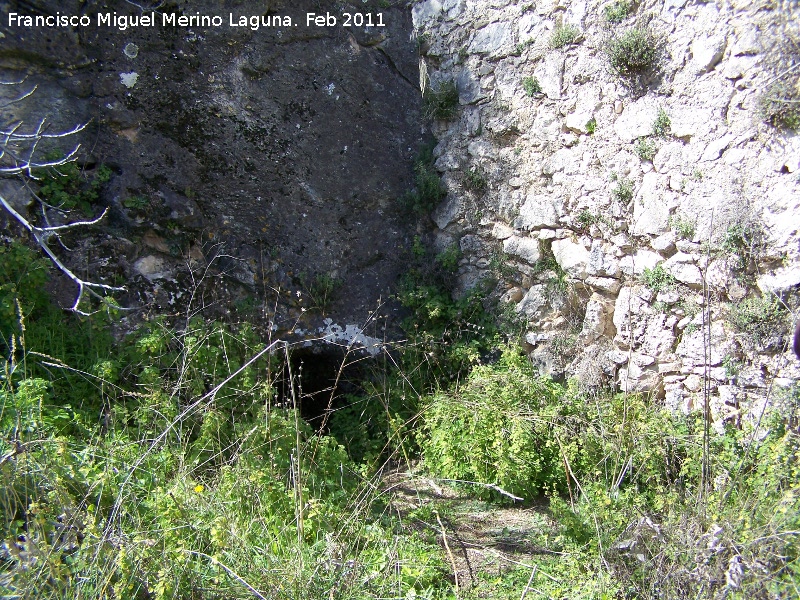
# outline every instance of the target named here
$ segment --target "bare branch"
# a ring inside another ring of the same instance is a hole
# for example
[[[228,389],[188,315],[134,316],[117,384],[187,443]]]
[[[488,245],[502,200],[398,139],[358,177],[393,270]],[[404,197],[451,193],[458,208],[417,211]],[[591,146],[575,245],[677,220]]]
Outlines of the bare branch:
[[[81,144],[77,144],[65,156],[55,159],[36,160],[36,155],[43,140],[55,140],[64,139],[83,131],[89,122],[75,126],[71,130],[48,133],[49,124],[46,118],[41,118],[30,133],[22,132],[23,122],[9,123],[0,126],[0,177],[18,177],[36,180],[41,179],[34,171],[40,169],[54,168],[68,164],[76,160]],[[59,270],[77,285],[78,289],[75,300],[70,310],[82,315],[92,314],[81,309],[80,305],[87,295],[95,298],[107,306],[111,305],[110,300],[102,293],[123,292],[125,288],[82,279],[66,266],[48,245],[49,238],[55,237],[66,250],[59,234],[84,226],[93,226],[100,222],[108,213],[107,207],[99,217],[88,220],[82,220],[54,226],[50,224],[47,213],[49,205],[31,191],[41,207],[45,226],[34,225],[28,218],[16,210],[6,198],[0,196],[0,205],[21,225],[28,231],[37,244]],[[30,97],[38,88],[34,85],[32,89],[7,102],[4,107]],[[0,82],[0,85],[20,85],[24,80],[17,82]]]

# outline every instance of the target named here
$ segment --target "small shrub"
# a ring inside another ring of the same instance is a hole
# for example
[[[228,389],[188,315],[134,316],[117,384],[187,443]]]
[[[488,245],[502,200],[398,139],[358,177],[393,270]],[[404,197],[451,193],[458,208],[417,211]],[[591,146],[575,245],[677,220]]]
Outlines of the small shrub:
[[[653,140],[645,138],[640,138],[635,148],[635,152],[640,159],[646,161],[652,161],[657,152],[657,148],[655,143]]]
[[[595,133],[597,124],[596,120],[593,116],[586,124],[586,127],[588,135],[592,135]]]
[[[485,192],[488,188],[488,182],[484,173],[478,167],[474,167],[467,171],[462,180],[465,189],[472,192],[481,193]]]
[[[542,92],[541,84],[535,76],[533,77],[527,77],[523,78],[522,83],[524,89],[527,95],[531,97]]]
[[[605,50],[612,68],[618,75],[626,77],[635,77],[651,70],[656,66],[660,51],[661,42],[647,26],[637,26],[617,36],[612,37]]]
[[[459,95],[457,87],[453,80],[449,80],[440,83],[436,88],[431,87],[426,92],[424,99],[424,111],[426,118],[445,120],[451,120],[457,113],[459,102]]]
[[[653,135],[659,137],[666,137],[670,130],[671,122],[669,117],[664,109],[660,108],[657,116],[653,124]]]
[[[426,214],[433,210],[440,201],[448,194],[434,166],[433,144],[428,144],[421,149],[414,163],[414,190],[404,194],[400,200],[403,211],[419,216]]]
[[[767,297],[752,297],[732,305],[729,320],[737,332],[750,336],[759,344],[777,334],[781,334],[787,331],[787,319],[788,311],[775,295]]]
[[[696,229],[696,225],[695,221],[677,216],[670,218],[669,223],[670,227],[675,230],[679,238],[689,240],[693,239]]]
[[[760,99],[760,111],[764,119],[775,128],[795,131],[800,131],[800,90],[796,85],[792,86],[791,82],[778,81],[767,90]]]
[[[558,49],[574,43],[577,39],[580,33],[578,29],[570,25],[558,24],[552,34],[550,40],[550,46],[554,49]]]
[[[628,0],[617,0],[611,4],[607,5],[603,8],[603,13],[606,20],[611,23],[619,23],[625,20],[633,11],[633,4]]]
[[[645,268],[641,276],[641,282],[654,292],[657,292],[669,289],[676,284],[676,279],[669,273],[665,270],[661,264],[656,265],[653,269]]]
[[[735,269],[739,271],[746,271],[756,263],[763,252],[766,241],[764,231],[759,222],[754,220],[743,220],[727,227],[724,237],[717,251],[719,254],[736,257]]]
[[[581,230],[586,230],[594,224],[602,223],[609,224],[608,219],[598,213],[593,213],[587,210],[585,210],[580,213],[576,219],[576,223]]]
[[[124,207],[133,210],[138,210],[140,211],[146,209],[149,205],[149,201],[146,197],[140,196],[134,196],[126,199],[122,202]]]
[[[458,244],[454,243],[436,256],[436,262],[439,263],[444,270],[450,273],[455,273],[458,268],[458,262],[461,257],[461,252]]]
[[[629,202],[633,197],[633,182],[624,178],[622,179],[616,179],[617,185],[612,190],[612,194],[614,198],[622,202]]]

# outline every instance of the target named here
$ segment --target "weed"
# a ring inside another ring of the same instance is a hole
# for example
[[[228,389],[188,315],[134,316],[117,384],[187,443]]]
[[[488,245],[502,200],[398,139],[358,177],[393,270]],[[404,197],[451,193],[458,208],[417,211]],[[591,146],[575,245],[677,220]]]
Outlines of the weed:
[[[588,135],[592,135],[594,134],[596,130],[597,124],[595,117],[593,117],[586,123],[586,127],[587,133]]]
[[[455,117],[457,113],[459,104],[459,93],[455,81],[451,80],[441,82],[436,88],[431,87],[427,89],[424,98],[424,111],[426,118],[444,120],[449,120]]]
[[[745,272],[755,267],[766,245],[766,234],[758,221],[750,219],[743,219],[727,227],[722,241],[717,250],[718,254],[735,258],[734,269],[741,272]]]
[[[752,297],[731,305],[729,319],[735,330],[740,333],[745,334],[755,340],[757,344],[762,344],[773,336],[782,334],[788,331],[787,321],[788,317],[788,312],[783,304],[775,296]]]
[[[39,195],[47,204],[66,211],[74,209],[78,209],[86,215],[92,215],[94,204],[98,201],[102,187],[110,180],[112,173],[111,169],[104,165],[100,166],[91,173],[82,171],[74,161],[55,167],[36,170],[34,174],[40,179],[40,186]],[[47,157],[53,158],[54,154]]]
[[[582,230],[588,230],[593,225],[601,223],[608,225],[609,223],[608,219],[599,213],[594,213],[584,209],[576,218],[576,225]]]
[[[570,25],[558,24],[553,31],[550,40],[550,47],[554,49],[558,49],[573,44],[578,38],[580,33],[578,29]]]
[[[466,190],[480,194],[484,193],[488,188],[488,182],[486,177],[482,170],[477,167],[473,167],[465,173],[462,180],[462,184]]]
[[[539,80],[534,76],[523,78],[522,83],[525,92],[528,96],[533,97],[534,95],[542,93],[542,89]]]
[[[443,269],[450,273],[455,273],[458,269],[458,263],[461,257],[461,252],[458,244],[454,243],[437,255],[435,260],[440,264]]]
[[[149,207],[150,204],[149,199],[143,196],[133,196],[126,199],[121,204],[126,208],[133,210],[140,211],[144,210]]]
[[[677,216],[671,216],[668,221],[669,226],[676,231],[677,234],[680,239],[692,240],[696,230],[696,221]]]
[[[663,138],[667,136],[670,130],[671,122],[669,117],[664,109],[660,108],[653,124],[652,132],[654,136]]]
[[[534,43],[534,39],[530,39],[524,42],[519,42],[515,47],[515,54],[519,56],[523,53],[526,48]]]
[[[722,363],[725,373],[726,377],[730,379],[736,377],[740,372],[743,364],[730,355],[726,355],[723,359]]]
[[[702,181],[703,177],[704,177],[703,173],[700,169],[696,168],[695,168],[692,173],[692,179],[696,181]]]
[[[636,77],[652,70],[656,67],[659,57],[662,42],[656,36],[648,26],[637,26],[619,35],[612,36],[606,47],[606,51],[612,70],[622,77]]]
[[[774,83],[761,97],[759,102],[761,115],[772,127],[794,131],[800,131],[800,90],[790,81],[780,81]]]
[[[620,179],[616,177],[617,185],[612,190],[612,194],[615,199],[621,202],[630,202],[633,198],[633,183],[631,180],[624,178]]]
[[[415,186],[414,190],[407,192],[401,199],[401,205],[406,212],[419,216],[427,214],[435,208],[442,199],[447,196],[447,191],[440,178],[434,166],[433,148],[435,144],[427,144],[421,149],[414,163],[414,178]]]
[[[646,138],[640,138],[637,143],[635,150],[638,157],[642,160],[652,162],[657,152],[657,146],[653,140]]]
[[[640,279],[648,288],[655,292],[667,290],[673,287],[677,282],[675,278],[663,268],[662,264],[658,264],[657,266],[651,269],[645,267]]]
[[[318,310],[324,315],[327,311],[331,303],[334,299],[337,291],[341,286],[341,281],[334,276],[328,273],[319,273],[310,278],[307,274],[301,272],[300,277],[301,284],[310,300],[310,304],[307,308],[313,310]]]
[[[603,13],[606,20],[611,23],[619,23],[625,20],[633,11],[633,3],[629,0],[616,0],[603,8]]]

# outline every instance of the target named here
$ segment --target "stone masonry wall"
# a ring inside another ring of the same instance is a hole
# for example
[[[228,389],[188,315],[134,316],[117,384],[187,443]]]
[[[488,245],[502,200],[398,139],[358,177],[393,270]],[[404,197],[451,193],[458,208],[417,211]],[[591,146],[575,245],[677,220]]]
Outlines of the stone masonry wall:
[[[460,244],[459,288],[465,292],[486,276],[500,277],[497,293],[525,320],[525,347],[544,372],[575,375],[588,386],[610,383],[623,390],[654,392],[677,410],[700,408],[708,381],[712,408],[719,424],[727,418],[757,418],[765,403],[781,396],[776,390],[796,383],[800,370],[787,344],[800,278],[800,136],[766,123],[759,103],[798,40],[798,4],[739,0],[645,0],[622,23],[610,23],[603,12],[609,2],[594,0],[515,2],[504,0],[427,0],[413,4],[412,15],[429,90],[452,80],[458,87],[460,108],[456,119],[434,123],[436,164],[449,190],[448,198],[433,212],[439,248]],[[622,78],[609,66],[608,41],[633,27],[646,25],[663,41],[657,69],[638,81]],[[761,323],[737,323],[737,309],[770,305],[779,318]],[[553,49],[553,31],[569,25],[577,34],[572,43]],[[796,71],[788,83],[798,85]]]

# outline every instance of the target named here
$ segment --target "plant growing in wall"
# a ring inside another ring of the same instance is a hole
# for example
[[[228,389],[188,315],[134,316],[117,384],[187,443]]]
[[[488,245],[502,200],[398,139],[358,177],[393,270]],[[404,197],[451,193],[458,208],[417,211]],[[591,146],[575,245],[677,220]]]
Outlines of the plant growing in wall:
[[[424,111],[426,118],[445,120],[451,120],[457,113],[459,102],[459,95],[456,83],[452,80],[447,80],[439,83],[436,87],[432,86],[426,89],[424,96]]]
[[[657,65],[663,43],[661,39],[646,25],[638,25],[620,34],[613,35],[606,45],[606,53],[612,70],[620,76],[630,78],[635,78],[655,69]]]

